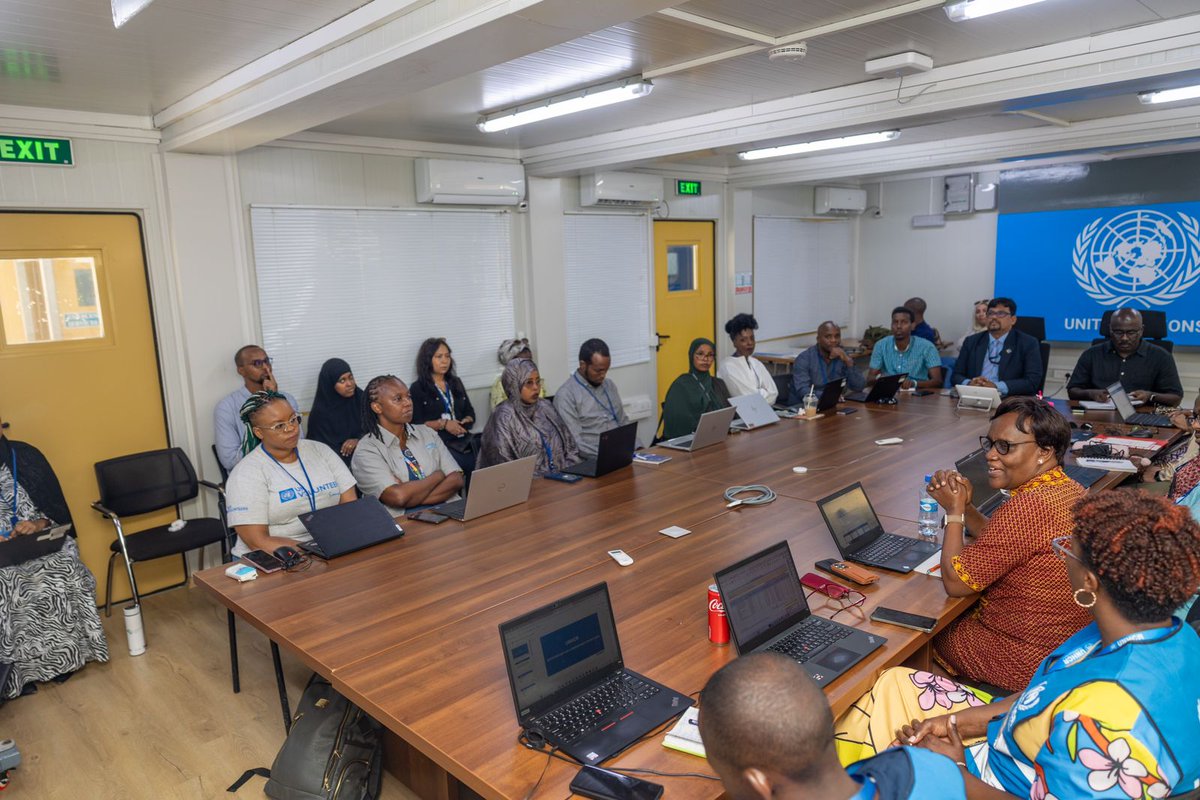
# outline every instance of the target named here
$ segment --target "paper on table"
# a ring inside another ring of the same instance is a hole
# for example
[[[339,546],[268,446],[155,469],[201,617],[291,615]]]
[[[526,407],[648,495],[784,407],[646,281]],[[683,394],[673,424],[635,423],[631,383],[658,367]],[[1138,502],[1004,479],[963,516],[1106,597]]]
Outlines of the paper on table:
[[[1102,402],[1082,400],[1079,403],[1081,407],[1087,410],[1115,410],[1115,405],[1112,401]]]
[[[914,571],[924,574],[939,577],[941,576],[941,550],[939,550],[915,568]]]
[[[673,728],[665,734],[663,742],[664,746],[701,757],[706,757],[706,751],[699,734],[698,723],[698,709],[694,706],[687,709],[679,719]]]

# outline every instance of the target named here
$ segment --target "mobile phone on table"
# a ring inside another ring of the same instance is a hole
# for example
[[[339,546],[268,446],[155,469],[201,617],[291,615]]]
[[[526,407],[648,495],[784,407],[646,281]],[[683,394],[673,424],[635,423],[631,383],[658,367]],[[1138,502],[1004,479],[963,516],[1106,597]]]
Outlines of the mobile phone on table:
[[[656,800],[664,794],[662,785],[592,766],[583,766],[572,781],[569,788],[572,793],[595,800]]]
[[[581,480],[581,476],[568,473],[558,472],[543,472],[543,478],[553,480],[569,483],[577,482]]]
[[[919,615],[879,606],[871,614],[869,618],[873,621],[889,624],[929,633],[936,627],[937,622],[935,618]]]
[[[263,550],[253,550],[243,554],[240,559],[250,564],[262,572],[267,573],[275,572],[284,568],[283,562],[271,554]]]
[[[835,414],[844,416],[856,413],[858,409],[851,407],[844,407],[837,410]]]
[[[420,521],[432,524],[439,524],[450,517],[428,510],[413,511],[406,514],[406,519],[411,520]]]
[[[929,396],[935,393],[931,390],[924,390],[918,389],[913,392],[913,396],[918,397]]]

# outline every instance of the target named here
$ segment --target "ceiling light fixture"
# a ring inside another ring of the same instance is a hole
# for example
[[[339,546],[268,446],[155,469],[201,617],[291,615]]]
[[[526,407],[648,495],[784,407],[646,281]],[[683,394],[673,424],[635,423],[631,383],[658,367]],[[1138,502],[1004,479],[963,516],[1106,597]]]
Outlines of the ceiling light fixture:
[[[945,13],[951,21],[960,22],[1015,9],[1045,1],[1043,0],[957,0],[944,6]]]
[[[1153,104],[1174,102],[1200,98],[1200,84],[1170,89],[1153,91],[1140,92],[1137,97],[1142,104]]]
[[[480,117],[476,127],[483,132],[496,132],[514,127],[647,96],[651,93],[654,85],[638,76],[618,81],[599,85],[555,96],[537,102],[519,106]]]
[[[738,158],[744,160],[753,160],[820,151],[830,149],[858,146],[895,140],[901,133],[897,130],[891,130],[808,142],[769,148],[738,152]]]
[[[153,0],[111,0],[112,15],[114,27],[118,29],[122,27],[126,22],[150,4]]]

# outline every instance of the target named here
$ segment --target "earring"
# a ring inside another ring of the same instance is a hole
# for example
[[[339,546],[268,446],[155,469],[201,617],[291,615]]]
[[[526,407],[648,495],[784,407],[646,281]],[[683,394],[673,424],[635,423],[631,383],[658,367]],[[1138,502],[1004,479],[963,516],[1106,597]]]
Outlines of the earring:
[[[1037,462],[1040,465],[1044,463],[1044,459],[1038,459]]]
[[[1074,603],[1083,608],[1090,608],[1094,606],[1097,598],[1095,593],[1086,589],[1077,589],[1073,594]],[[1089,602],[1082,602],[1079,598],[1080,593],[1087,593],[1091,598]]]

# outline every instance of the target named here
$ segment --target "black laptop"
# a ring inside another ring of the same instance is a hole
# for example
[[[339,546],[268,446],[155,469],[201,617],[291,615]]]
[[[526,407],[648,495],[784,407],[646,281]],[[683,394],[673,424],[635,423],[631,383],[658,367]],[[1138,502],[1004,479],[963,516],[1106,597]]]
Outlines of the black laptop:
[[[843,389],[846,381],[845,377],[827,382],[823,387],[817,402],[816,411],[820,414],[836,408],[842,397]]]
[[[35,533],[14,535],[0,547],[0,567],[6,567],[24,563],[59,551],[65,543],[65,537],[72,527],[70,522]]]
[[[1168,416],[1144,412],[1136,412],[1133,404],[1124,389],[1122,384],[1118,382],[1107,387],[1106,390],[1112,400],[1119,415],[1126,424],[1138,426],[1173,427],[1173,424]]]
[[[596,457],[587,459],[564,469],[563,472],[588,477],[600,477],[616,470],[630,465],[636,445],[637,431],[637,422],[631,422],[624,425],[602,432],[599,437],[598,448]]]
[[[817,684],[824,687],[886,641],[884,637],[863,632],[811,613],[787,541],[782,541],[716,573],[715,578],[727,615],[731,636],[739,654],[761,651],[775,651],[792,657],[802,665]]]
[[[843,559],[881,568],[907,573],[940,549],[937,545],[901,535],[885,532],[867,497],[861,483],[856,483],[818,501],[818,506]]]
[[[988,478],[987,452],[981,448],[956,461],[955,469],[968,479],[972,486],[972,503],[984,518],[989,518],[1000,505],[1008,499],[1008,494],[1001,489],[991,487]]]
[[[332,559],[383,542],[403,536],[404,531],[384,505],[376,497],[368,495],[352,502],[337,505],[300,515],[300,520],[313,538],[312,542],[300,543],[300,548],[325,559]]]
[[[583,764],[600,764],[691,706],[693,701],[686,695],[625,669],[607,585],[603,582],[499,625],[499,630],[518,721],[524,730],[538,733],[544,740]]]
[[[901,385],[908,377],[908,373],[898,373],[893,375],[879,376],[869,391],[860,391],[847,394],[844,399],[867,403],[891,404],[896,402],[895,397]]]

